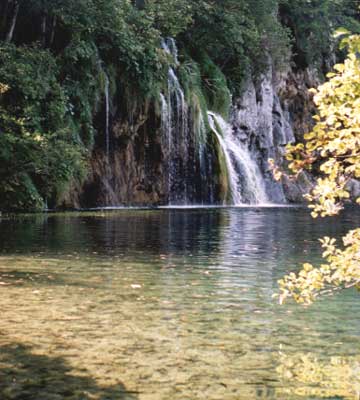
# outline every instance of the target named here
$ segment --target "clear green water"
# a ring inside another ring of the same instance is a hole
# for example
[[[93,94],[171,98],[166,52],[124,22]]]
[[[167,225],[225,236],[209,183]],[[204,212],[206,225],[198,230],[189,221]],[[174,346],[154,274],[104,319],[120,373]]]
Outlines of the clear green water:
[[[353,290],[307,308],[291,305],[279,306],[272,298],[279,278],[302,262],[319,260],[320,252],[317,238],[323,235],[338,236],[360,224],[360,214],[352,209],[339,218],[313,222],[305,209],[220,209],[132,211],[34,216],[0,220],[0,399],[38,400],[77,399],[204,399],[208,400],[247,399],[358,399],[360,390],[360,296]]]

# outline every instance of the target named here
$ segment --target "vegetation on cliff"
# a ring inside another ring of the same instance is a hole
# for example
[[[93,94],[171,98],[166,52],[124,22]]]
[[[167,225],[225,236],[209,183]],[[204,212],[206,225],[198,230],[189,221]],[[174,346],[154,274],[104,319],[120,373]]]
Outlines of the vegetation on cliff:
[[[329,57],[333,47],[330,31],[338,25],[347,26],[354,31],[360,31],[357,21],[357,10],[353,2],[346,0],[289,1],[285,0],[203,0],[199,1],[187,0],[78,0],[3,0],[0,5],[0,82],[5,85],[0,95],[0,179],[0,209],[42,209],[45,205],[56,206],[57,200],[75,180],[81,180],[86,172],[86,162],[94,146],[104,131],[104,110],[105,81],[109,81],[110,93],[114,103],[131,109],[131,104],[158,99],[160,90],[166,83],[168,66],[171,61],[160,46],[161,38],[170,36],[176,38],[179,48],[183,80],[188,83],[188,92],[192,91],[193,71],[197,74],[195,89],[206,104],[222,113],[228,97],[227,92],[240,93],[245,77],[259,75],[271,61],[279,68],[289,63],[292,45],[294,59],[300,67],[318,63],[321,67]]]

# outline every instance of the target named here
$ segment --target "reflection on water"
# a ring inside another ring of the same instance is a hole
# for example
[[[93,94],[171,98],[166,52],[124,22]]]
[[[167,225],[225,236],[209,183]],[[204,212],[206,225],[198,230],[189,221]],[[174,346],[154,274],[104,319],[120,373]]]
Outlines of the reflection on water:
[[[290,356],[280,354],[277,371],[284,381],[290,380],[296,383],[296,387],[285,387],[281,388],[281,393],[291,395],[295,394],[304,398],[324,398],[359,399],[360,393],[360,361],[359,357],[324,357],[324,360],[320,360],[311,354],[298,354]]]
[[[307,309],[289,305],[280,307],[272,299],[277,279],[303,261],[319,261],[320,251],[317,238],[323,235],[338,236],[360,223],[360,215],[351,210],[340,218],[315,224],[304,209],[192,209],[188,210],[127,211],[33,216],[0,221],[0,305],[2,313],[0,331],[0,398],[11,399],[47,399],[280,399],[335,398],[358,399],[359,375],[360,303],[355,292],[345,293]],[[342,379],[338,386],[334,378],[337,374]]]

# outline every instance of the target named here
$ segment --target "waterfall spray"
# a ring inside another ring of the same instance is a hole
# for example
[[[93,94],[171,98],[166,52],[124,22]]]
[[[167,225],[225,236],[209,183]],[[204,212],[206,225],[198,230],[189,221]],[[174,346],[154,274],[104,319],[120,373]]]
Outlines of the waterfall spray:
[[[213,164],[212,155],[206,144],[206,127],[204,115],[200,111],[195,124],[196,136],[194,140],[194,133],[189,128],[189,108],[175,68],[179,65],[177,46],[173,39],[162,40],[162,48],[172,59],[172,64],[168,70],[167,90],[160,94],[162,139],[163,147],[166,151],[167,167],[168,205],[184,205],[189,204],[189,189],[195,177],[201,186],[201,201],[205,198],[214,202],[214,191],[211,185]],[[260,169],[255,160],[255,155],[234,134],[232,127],[219,115],[209,112],[207,116],[210,127],[215,135],[224,155],[229,181],[231,200],[234,205],[247,203],[254,204],[268,203],[264,180]],[[189,151],[195,140],[197,147],[195,155],[190,155]],[[194,156],[197,162],[192,163]],[[196,172],[197,176],[191,175]]]
[[[109,162],[110,146],[110,106],[109,87],[110,85],[108,75],[104,72],[105,78],[104,90],[105,92],[105,108],[106,112],[105,131],[105,135],[106,153],[108,162]]]
[[[236,138],[233,132],[231,125],[226,122],[221,116],[211,112],[208,113],[210,127],[216,136],[224,155],[228,172],[232,203],[236,205],[247,203],[256,204],[265,204],[269,202],[266,192],[264,180],[257,164],[252,158],[252,154],[247,147]]]
[[[167,90],[166,95],[160,94],[162,110],[162,124],[163,142],[167,149],[168,155],[167,167],[168,169],[168,201],[170,205],[175,204],[188,204],[188,189],[187,185],[188,175],[188,157],[189,131],[188,122],[189,118],[188,107],[185,100],[185,95],[175,71],[173,67],[169,67],[168,73]],[[178,54],[176,45],[173,39],[162,40],[162,47],[165,52],[173,57],[174,66],[178,66]]]

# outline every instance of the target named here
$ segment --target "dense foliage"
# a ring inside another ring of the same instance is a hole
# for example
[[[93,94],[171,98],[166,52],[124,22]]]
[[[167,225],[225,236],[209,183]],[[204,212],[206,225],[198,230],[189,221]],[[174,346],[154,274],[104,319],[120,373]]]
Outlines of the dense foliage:
[[[280,0],[280,7],[283,23],[290,28],[294,38],[294,57],[297,67],[306,67],[310,65],[315,65],[327,71],[331,55],[335,55],[337,44],[332,34],[338,27],[343,27],[354,33],[360,33],[360,25],[359,21],[360,3],[356,0]]]
[[[334,66],[334,72],[329,73],[327,82],[314,91],[319,114],[315,116],[316,124],[313,130],[305,136],[306,143],[289,146],[287,158],[290,162],[290,168],[296,175],[304,170],[318,170],[321,175],[318,179],[315,187],[307,197],[311,203],[312,214],[313,218],[337,215],[343,207],[344,202],[350,198],[349,185],[353,179],[360,179],[360,61],[358,57],[360,50],[360,35],[349,35],[343,42],[342,47],[347,46],[349,53],[345,62]],[[280,299],[282,303],[287,297],[292,297],[297,301],[303,303],[310,303],[320,295],[344,288],[353,287],[360,287],[360,229],[355,229],[347,234],[343,239],[343,248],[337,248],[335,239],[327,237],[320,240],[324,249],[323,256],[327,262],[317,268],[305,263],[302,271],[297,275],[292,273],[280,281],[281,294]],[[339,34],[347,34],[343,29]],[[356,201],[360,203],[360,198]]]
[[[105,130],[97,117],[105,113],[103,100],[106,80],[110,82],[110,94],[121,106],[157,99],[166,82],[169,59],[160,48],[161,38],[170,36],[175,38],[180,49],[181,75],[189,88],[194,81],[200,98],[219,111],[227,104],[227,92],[239,93],[245,78],[250,74],[260,74],[272,61],[277,67],[289,63],[291,35],[295,38],[294,50],[310,62],[328,56],[332,46],[329,33],[340,22],[356,30],[356,4],[346,0],[288,1],[282,0],[79,0],[1,0],[0,5],[0,80],[6,87],[0,98],[1,113],[0,126],[0,176],[2,180],[0,191],[0,209],[42,208],[47,199],[49,206],[55,206],[58,198],[74,180],[82,179],[86,168],[85,163],[99,135]]]

